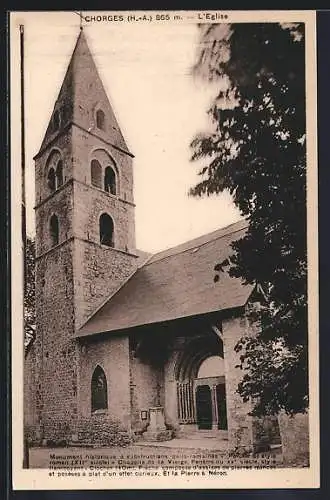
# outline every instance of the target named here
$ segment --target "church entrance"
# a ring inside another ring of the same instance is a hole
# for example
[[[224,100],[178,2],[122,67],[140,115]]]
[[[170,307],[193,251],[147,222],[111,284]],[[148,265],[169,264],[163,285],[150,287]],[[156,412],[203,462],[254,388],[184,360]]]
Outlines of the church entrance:
[[[224,376],[212,376],[195,379],[196,421],[198,429],[227,430],[227,415],[226,398]]]
[[[222,341],[220,337],[213,334],[195,339],[186,344],[185,349],[182,350],[182,355],[178,365],[177,378],[177,397],[178,419],[182,429],[191,432],[200,432],[205,435],[205,431],[227,431],[228,427],[227,422],[226,390],[225,377],[225,372]]]
[[[196,405],[197,423],[198,429],[209,429],[216,428],[219,430],[227,430],[228,426],[227,423],[227,409],[226,404],[225,383],[214,385],[198,385],[196,389]],[[212,388],[215,388],[214,393],[215,395],[214,402],[212,402]]]

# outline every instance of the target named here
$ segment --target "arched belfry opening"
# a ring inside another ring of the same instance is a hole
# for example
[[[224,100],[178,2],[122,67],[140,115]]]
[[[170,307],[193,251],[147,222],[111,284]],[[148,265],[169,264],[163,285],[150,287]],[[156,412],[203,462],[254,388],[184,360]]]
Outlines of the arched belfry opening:
[[[102,187],[102,167],[99,161],[95,159],[94,158],[91,162],[91,182],[93,186],[98,188],[101,189]]]
[[[46,164],[47,180],[47,184],[48,190],[52,193],[63,185],[63,161],[61,153],[58,149],[53,149],[50,154],[47,160]]]
[[[48,187],[52,192],[55,191],[56,187],[56,178],[54,169],[51,167],[49,170],[47,178],[47,181]]]
[[[105,168],[104,181],[104,190],[109,193],[111,194],[116,195],[116,176],[114,170],[109,166]]]
[[[106,150],[102,149],[97,149],[92,152],[92,156],[90,164],[91,180],[91,185],[107,193],[114,195],[118,195],[120,190],[119,189],[119,172],[117,166],[115,162],[111,156]]]
[[[100,243],[107,246],[112,247],[114,247],[114,225],[113,220],[107,213],[103,213],[100,217],[99,223],[100,239]]]
[[[57,189],[63,185],[63,164],[62,160],[59,160],[57,164],[56,171],[56,189]]]
[[[53,214],[50,219],[50,233],[51,245],[54,246],[58,244],[59,242],[59,226],[58,217],[54,214]]]
[[[187,342],[179,357],[175,369],[175,376],[177,383],[177,387],[178,419],[180,424],[195,424],[198,430],[227,430],[227,415],[226,396],[225,375],[223,345],[221,338],[212,331],[208,334],[193,338]]]
[[[106,376],[103,369],[98,365],[95,369],[92,376],[91,383],[91,411],[93,412],[99,410],[104,410],[108,408],[108,398],[107,381]]]

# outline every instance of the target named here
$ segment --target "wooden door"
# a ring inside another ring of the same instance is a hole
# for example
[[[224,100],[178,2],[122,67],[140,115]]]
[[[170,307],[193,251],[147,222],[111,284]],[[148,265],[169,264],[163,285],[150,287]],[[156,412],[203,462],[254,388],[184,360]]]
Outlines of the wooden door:
[[[228,430],[227,417],[226,396],[225,388],[225,384],[218,384],[216,387],[216,398],[217,402],[218,418],[218,429],[224,430]]]
[[[209,385],[201,385],[196,388],[196,401],[197,419],[198,429],[212,429],[212,406],[211,391]]]

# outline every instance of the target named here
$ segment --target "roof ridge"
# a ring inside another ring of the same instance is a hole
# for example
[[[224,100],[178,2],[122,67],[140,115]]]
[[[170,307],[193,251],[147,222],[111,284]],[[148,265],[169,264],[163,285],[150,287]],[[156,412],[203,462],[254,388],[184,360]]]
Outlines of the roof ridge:
[[[164,252],[166,252],[186,244],[184,243],[178,245],[161,251],[151,255],[141,267],[143,268],[154,263],[159,262],[166,259],[174,256],[180,254],[190,251],[197,247],[199,248],[206,245],[212,241],[225,237],[240,231],[244,228],[244,226],[237,229],[233,230],[221,235],[217,236],[206,241],[200,243],[200,244],[196,243],[195,245],[179,250],[168,255],[164,255],[164,256],[157,259],[152,262],[149,262],[151,259]],[[214,233],[216,233],[222,229],[224,230],[243,221],[238,221],[234,223],[219,229],[198,237],[191,240],[190,239],[191,243],[198,240],[198,239]],[[189,241],[185,243],[190,243]]]

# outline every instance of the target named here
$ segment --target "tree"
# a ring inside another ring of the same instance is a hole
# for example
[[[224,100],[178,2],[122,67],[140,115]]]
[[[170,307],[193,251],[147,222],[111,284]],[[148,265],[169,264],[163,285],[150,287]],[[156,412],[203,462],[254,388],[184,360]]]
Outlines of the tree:
[[[257,284],[264,293],[264,300],[260,308],[253,308],[248,312],[250,320],[259,326],[256,336],[243,338],[235,347],[240,356],[243,375],[238,390],[242,397],[253,402],[255,415],[276,414],[281,410],[291,414],[306,410],[308,403],[307,286],[306,184],[305,59],[304,24],[255,24],[201,25],[201,51],[194,73],[219,83],[219,91],[209,111],[213,127],[212,132],[197,136],[192,143],[193,152],[192,159],[207,161],[199,172],[202,180],[190,190],[192,195],[199,196],[229,191],[235,204],[249,224],[245,236],[232,244],[233,254],[225,271],[232,276],[243,278],[244,283]],[[218,263],[215,269],[221,273],[224,263]]]
[[[24,340],[25,352],[27,352],[29,347],[35,338],[36,323],[35,312],[35,243],[33,239],[28,236],[26,240],[25,257],[26,278],[24,296]]]

